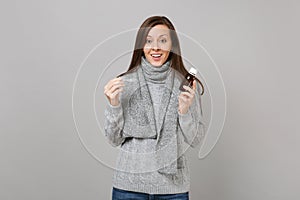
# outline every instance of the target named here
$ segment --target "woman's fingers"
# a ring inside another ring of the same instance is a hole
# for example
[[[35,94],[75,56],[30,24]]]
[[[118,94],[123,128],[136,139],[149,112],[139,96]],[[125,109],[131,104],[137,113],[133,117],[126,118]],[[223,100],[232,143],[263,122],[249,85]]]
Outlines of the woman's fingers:
[[[121,78],[116,78],[111,80],[105,85],[104,90],[104,94],[105,94],[112,105],[118,105],[119,103],[119,95],[123,90],[124,84]]]
[[[181,92],[181,94],[179,95],[181,95],[188,98],[193,98],[194,96],[195,95],[188,92]]]
[[[116,78],[111,80],[105,85],[104,89],[104,93],[109,93],[107,92],[111,93],[115,91],[114,90],[118,89],[119,87],[123,87],[124,85],[123,80],[122,82],[121,78]]]
[[[108,91],[109,93],[113,93],[117,90],[118,90],[124,86],[124,84],[122,83],[118,83],[116,84],[111,86],[111,87]]]
[[[115,78],[111,80],[105,85],[104,90],[104,91],[108,91],[111,90],[112,87],[119,84],[122,85],[123,84],[124,86],[124,84],[121,78],[119,77],[120,78]]]
[[[188,101],[188,98],[187,98],[182,95],[180,95],[178,96],[179,100],[180,100],[185,103],[189,102]]]
[[[115,90],[114,91],[109,93],[108,96],[111,98],[109,99],[113,99],[116,98],[119,94],[119,93],[123,91],[123,88],[119,88]]]
[[[115,78],[111,80],[105,85],[104,89],[106,90],[110,90],[112,86],[117,84],[122,83],[122,79],[120,78]]]
[[[196,91],[196,80],[194,80],[193,83],[193,90]]]
[[[191,88],[187,86],[183,86],[186,91],[180,93],[180,95],[178,97],[179,102],[179,106],[178,108],[180,113],[183,114],[187,112],[193,101],[195,95],[196,87],[196,82],[194,79],[193,83],[192,88]]]
[[[184,85],[183,88],[188,92],[194,95],[195,93],[196,88],[196,84],[192,84],[194,85],[192,87],[194,88],[190,88],[189,86]]]

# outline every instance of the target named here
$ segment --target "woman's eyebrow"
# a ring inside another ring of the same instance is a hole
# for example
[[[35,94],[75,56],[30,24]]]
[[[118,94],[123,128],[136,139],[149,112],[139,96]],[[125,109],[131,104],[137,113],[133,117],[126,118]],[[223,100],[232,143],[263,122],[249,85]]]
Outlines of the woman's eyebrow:
[[[166,34],[161,34],[163,35],[159,35],[159,37],[166,36],[168,35]],[[147,37],[153,37],[151,35],[147,35]]]
[[[167,34],[163,34],[158,37],[167,36]]]

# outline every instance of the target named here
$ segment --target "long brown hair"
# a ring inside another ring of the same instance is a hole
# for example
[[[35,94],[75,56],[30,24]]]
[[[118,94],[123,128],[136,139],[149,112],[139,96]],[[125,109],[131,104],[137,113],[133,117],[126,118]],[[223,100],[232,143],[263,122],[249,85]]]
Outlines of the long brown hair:
[[[132,71],[138,67],[141,63],[141,57],[145,55],[144,54],[143,50],[146,40],[148,34],[151,28],[152,28],[157,25],[163,25],[167,26],[170,31],[171,29],[170,33],[172,44],[172,48],[169,54],[167,61],[171,61],[171,67],[176,70],[185,77],[188,73],[188,72],[185,68],[182,60],[180,46],[178,37],[175,29],[173,25],[169,19],[167,17],[163,16],[153,16],[148,18],[143,22],[138,31],[136,38],[134,50],[130,65],[127,71],[119,76],[119,77],[124,75]],[[201,96],[204,92],[204,88],[202,83],[197,77],[196,79],[200,84],[202,88]]]

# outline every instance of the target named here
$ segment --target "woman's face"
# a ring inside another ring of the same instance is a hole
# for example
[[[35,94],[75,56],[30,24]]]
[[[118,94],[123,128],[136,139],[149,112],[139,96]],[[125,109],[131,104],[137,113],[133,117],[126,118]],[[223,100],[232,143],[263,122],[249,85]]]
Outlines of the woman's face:
[[[172,45],[170,34],[170,31],[166,25],[157,25],[152,28],[151,29],[148,34],[146,40],[146,42],[143,49],[145,56],[149,63],[150,63],[154,66],[158,67],[164,64],[166,61],[169,55]]]

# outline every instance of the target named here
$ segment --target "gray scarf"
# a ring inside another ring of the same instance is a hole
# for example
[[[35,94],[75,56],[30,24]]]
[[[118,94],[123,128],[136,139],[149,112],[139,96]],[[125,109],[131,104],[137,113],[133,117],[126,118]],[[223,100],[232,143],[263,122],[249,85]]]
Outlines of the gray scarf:
[[[175,78],[175,70],[171,69],[169,61],[159,67],[152,66],[146,59],[142,57],[141,65],[132,73],[128,77],[125,81],[131,81],[128,87],[128,83],[122,101],[124,124],[123,131],[126,136],[138,138],[156,138],[156,150],[155,154],[156,158],[156,164],[159,172],[167,174],[177,174],[177,161],[178,151],[177,144],[178,146],[177,136],[181,130],[178,121],[178,100],[180,81]],[[154,115],[154,110],[149,90],[147,84],[150,81],[164,82],[164,91],[161,100],[161,104],[159,108],[160,111],[156,121]]]

